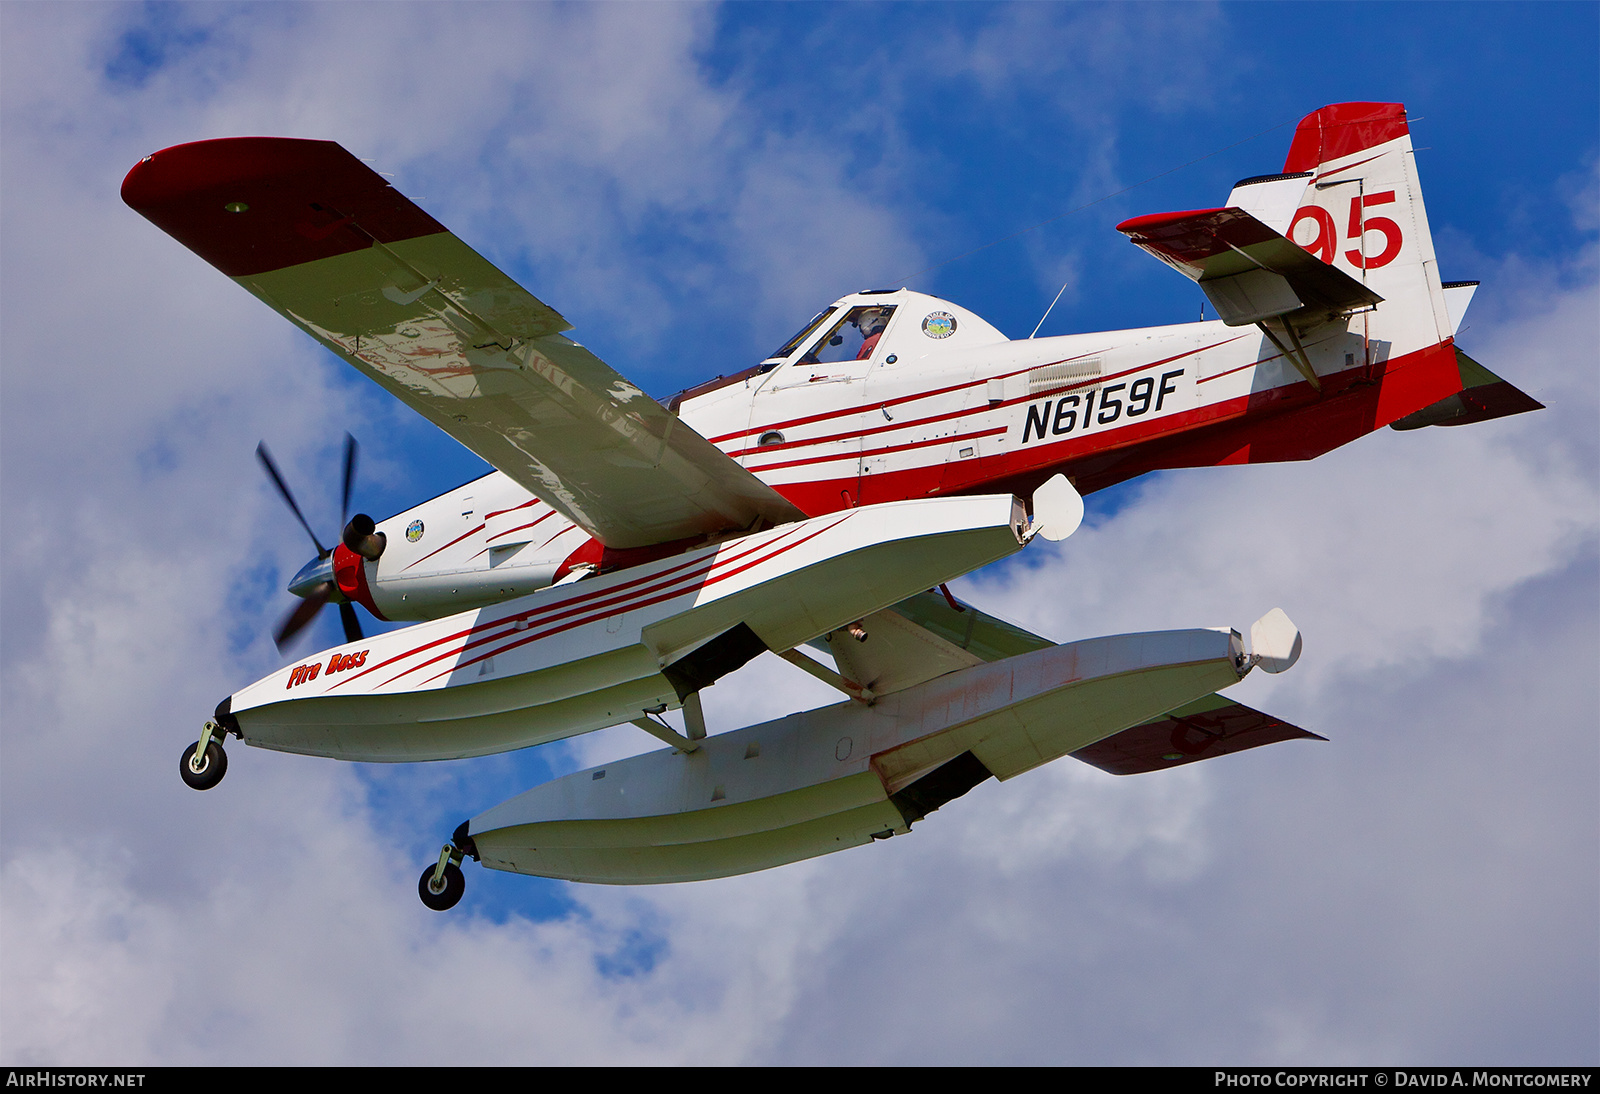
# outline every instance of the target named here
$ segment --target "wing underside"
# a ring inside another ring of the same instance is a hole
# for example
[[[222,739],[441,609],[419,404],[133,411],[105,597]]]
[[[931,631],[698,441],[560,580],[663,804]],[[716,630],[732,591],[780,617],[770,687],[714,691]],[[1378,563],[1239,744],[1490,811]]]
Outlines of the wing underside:
[[[274,138],[235,138],[175,146],[146,158],[130,172],[122,188],[124,201],[428,419],[612,549],[642,547],[797,519],[801,512],[590,352],[562,334],[570,325],[336,143]]]

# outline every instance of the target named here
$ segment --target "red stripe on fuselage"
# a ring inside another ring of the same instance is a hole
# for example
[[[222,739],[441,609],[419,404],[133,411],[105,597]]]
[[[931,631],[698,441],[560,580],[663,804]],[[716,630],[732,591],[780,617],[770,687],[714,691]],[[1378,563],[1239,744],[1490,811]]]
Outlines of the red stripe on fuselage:
[[[501,538],[512,533],[536,526],[543,521],[554,515],[556,511],[552,510],[530,522],[504,531],[489,537],[485,542],[492,544],[492,540]],[[485,527],[488,518],[486,516]]]
[[[1164,359],[1140,365],[1109,375],[1089,378],[1060,386],[1047,392],[1031,393],[1000,402],[993,402],[900,422],[893,422],[867,429],[798,440],[779,444],[732,450],[728,453],[732,458],[750,457],[801,449],[809,446],[853,440],[901,430],[916,428],[954,419],[1001,410],[1007,407],[1032,402],[1042,398],[1068,393],[1081,388],[1101,384],[1226,344],[1246,336],[1240,335],[1234,338],[1195,349]],[[747,467],[754,473],[816,460],[799,460],[785,463]],[[844,412],[864,412],[885,404],[867,403]],[[826,460],[849,458],[855,453],[845,453],[817,459]],[[935,393],[926,393],[897,401],[904,402],[911,398],[926,398]],[[1034,370],[1030,368],[995,378],[1003,378]],[[972,387],[987,383],[987,379],[963,386]],[[775,428],[770,426],[763,426],[759,432]],[[1033,368],[1050,367],[1042,364]],[[876,450],[881,453],[892,449]]]
[[[534,497],[516,506],[510,507],[506,509],[492,511],[485,513],[484,518],[486,522],[490,519],[503,513],[516,511],[539,503],[540,499]]]
[[[806,511],[824,512],[841,508],[840,489],[855,493],[859,483],[861,505],[922,496],[1009,492],[1026,497],[1053,473],[1064,472],[1084,495],[1150,471],[1187,467],[1310,459],[1459,391],[1460,380],[1452,343],[1446,342],[1390,360],[1375,379],[1370,369],[1354,369],[1324,377],[1321,396],[1303,381],[1090,434],[978,458],[881,472],[868,476],[848,476],[775,486],[789,500]],[[954,478],[970,467],[969,477]]]
[[[407,565],[403,569],[408,570],[426,560],[486,528],[486,522],[480,522],[468,531],[424,556]]]
[[[1000,426],[965,434],[956,434],[877,448],[842,452],[836,454],[807,457],[771,464],[751,469],[753,473],[771,472],[778,469],[844,460],[857,460],[867,457],[940,445],[947,445],[955,442],[1006,433],[1008,427]]]
[[[735,431],[709,438],[715,444],[768,431],[795,427],[836,418],[849,414],[860,413],[864,406],[889,407],[942,395],[987,383],[991,379],[1002,379],[1026,373],[1036,369],[1092,357],[1108,350],[1098,350],[1050,362],[1033,365],[1007,373],[974,381],[965,381],[942,388],[914,393],[878,403],[858,404],[796,418]]]
[[[988,403],[903,422],[894,422],[853,433],[849,432],[730,452],[735,457],[802,449],[810,446],[868,437],[986,413],[1100,384],[1176,361],[1247,337],[1242,334],[1104,376],[1088,378],[1041,393],[1031,393],[998,403]],[[811,420],[861,413],[874,407],[897,405],[988,384],[989,379],[1002,379],[1094,355],[1086,354],[932,391],[913,394],[880,404],[870,403],[812,416]],[[937,438],[860,452],[862,457],[1003,433],[1007,430],[1000,428],[951,437]],[[756,474],[782,468],[854,458],[857,453],[842,452],[749,467]],[[745,436],[794,425],[798,420],[766,425],[745,432]],[[724,440],[740,434],[729,434],[715,439]]]

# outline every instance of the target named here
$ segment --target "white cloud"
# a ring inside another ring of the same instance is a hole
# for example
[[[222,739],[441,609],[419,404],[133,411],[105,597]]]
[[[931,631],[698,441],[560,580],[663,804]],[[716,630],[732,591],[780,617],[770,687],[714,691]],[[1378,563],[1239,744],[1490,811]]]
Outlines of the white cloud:
[[[0,741],[0,1055],[9,1063],[995,1061],[1593,1061],[1599,860],[1595,816],[1595,297],[1591,272],[1508,265],[1469,348],[1552,409],[1486,426],[1374,436],[1311,464],[1170,474],[1056,552],[969,583],[976,600],[1061,638],[1170,626],[1242,624],[1281,603],[1306,631],[1307,656],[1292,673],[1239,691],[1334,740],[1264,749],[1158,778],[1112,779],[1066,761],[951,803],[906,838],[742,879],[641,890],[571,887],[572,913],[541,921],[475,912],[472,891],[491,880],[470,866],[468,902],[440,917],[414,901],[419,822],[379,802],[385,780],[315,760],[237,749],[228,783],[196,796],[174,778],[178,751],[224,689],[276,662],[262,635],[304,550],[250,463],[255,437],[269,435],[296,484],[318,482],[318,447],[348,423],[407,436],[400,418],[281,323],[114,201],[121,174],[142,153],[175,141],[247,131],[340,136],[487,235],[530,240],[527,258],[648,354],[650,324],[679,314],[683,280],[710,294],[760,280],[751,312],[787,317],[885,254],[913,253],[904,220],[803,128],[774,134],[738,86],[708,80],[696,59],[717,15],[676,6],[172,8],[197,35],[181,62],[113,87],[94,72],[149,7],[2,8],[4,58],[4,737]],[[811,682],[763,662],[707,693],[714,726],[757,720],[821,701]],[[585,763],[639,749],[642,736],[621,730],[572,744]],[[676,243],[642,255],[635,237],[662,222]],[[374,459],[378,476],[408,458],[397,442]],[[527,186],[525,205],[507,213],[506,185]]]

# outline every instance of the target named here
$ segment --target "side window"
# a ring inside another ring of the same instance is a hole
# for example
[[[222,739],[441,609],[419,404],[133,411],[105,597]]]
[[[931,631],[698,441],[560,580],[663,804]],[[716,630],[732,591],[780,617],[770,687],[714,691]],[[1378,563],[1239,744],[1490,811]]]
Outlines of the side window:
[[[854,307],[838,320],[801,360],[802,364],[822,364],[870,359],[895,309],[894,305],[869,305]]]

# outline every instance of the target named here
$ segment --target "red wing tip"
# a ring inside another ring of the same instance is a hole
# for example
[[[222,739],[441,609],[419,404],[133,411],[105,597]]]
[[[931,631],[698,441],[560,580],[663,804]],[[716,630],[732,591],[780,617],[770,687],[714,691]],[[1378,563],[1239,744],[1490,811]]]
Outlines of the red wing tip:
[[[1128,235],[1151,231],[1174,224],[1222,213],[1225,209],[1218,208],[1149,214],[1131,218],[1122,222],[1115,227],[1118,231]]]
[[[251,276],[362,249],[374,242],[388,243],[442,232],[446,229],[389,185],[388,181],[336,142],[281,137],[236,137],[179,144],[145,157],[126,175],[121,192],[124,202],[230,277]]]
[[[1396,103],[1353,102],[1328,105],[1304,117],[1298,124],[1284,168],[1285,174],[1313,170],[1322,164],[1343,158],[1403,136],[1409,132],[1404,104]]]
[[[291,175],[336,166],[347,172],[353,163],[371,171],[334,141],[273,137],[232,137],[191,142],[171,146],[144,157],[129,170],[120,190],[125,203],[139,211],[221,186],[253,182],[269,177]]]

